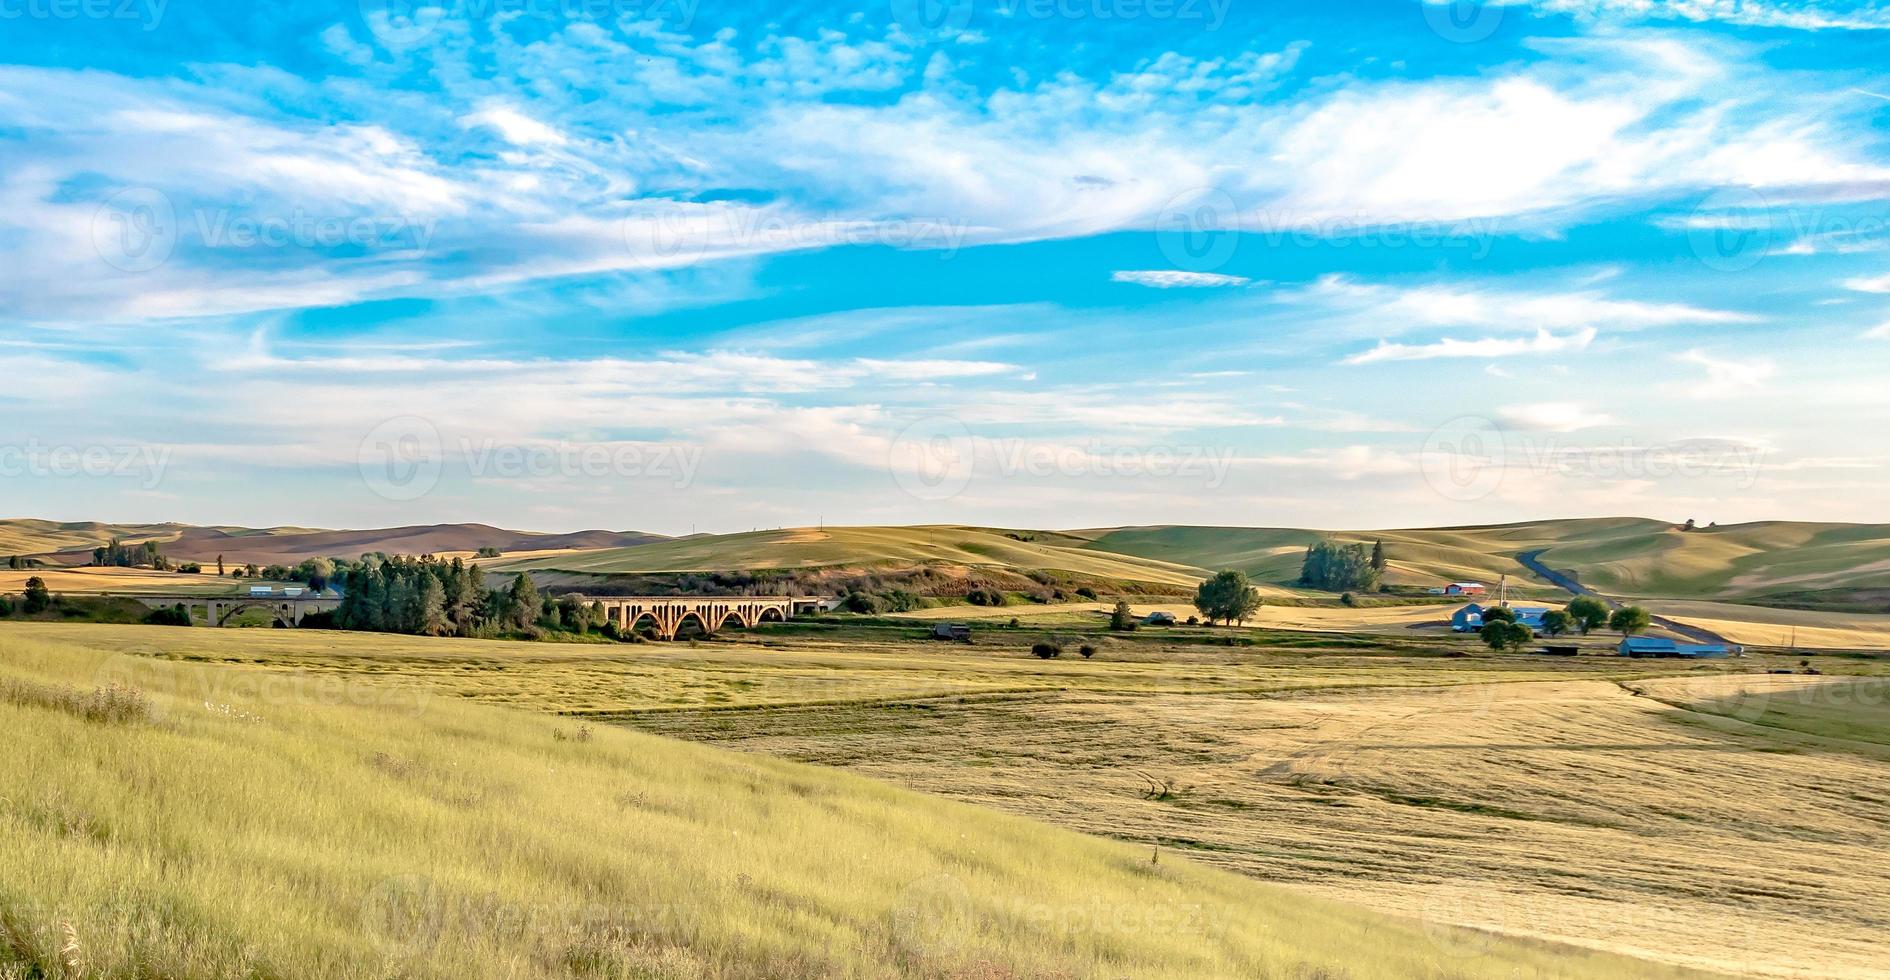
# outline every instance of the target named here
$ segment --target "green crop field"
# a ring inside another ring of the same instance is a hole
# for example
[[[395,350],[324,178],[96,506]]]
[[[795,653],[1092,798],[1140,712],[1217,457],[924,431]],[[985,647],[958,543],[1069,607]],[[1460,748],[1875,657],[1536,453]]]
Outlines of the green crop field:
[[[823,977],[1555,977],[1684,976],[1679,969],[1375,914],[1202,866],[1179,852],[1108,841],[834,771],[439,694],[451,684],[403,675],[416,659],[462,676],[495,669],[522,675],[525,687],[553,687],[565,679],[554,666],[504,662],[504,646],[425,642],[391,650],[385,637],[0,625],[0,729],[10,733],[0,784],[0,976]],[[385,670],[352,669],[383,656]]]

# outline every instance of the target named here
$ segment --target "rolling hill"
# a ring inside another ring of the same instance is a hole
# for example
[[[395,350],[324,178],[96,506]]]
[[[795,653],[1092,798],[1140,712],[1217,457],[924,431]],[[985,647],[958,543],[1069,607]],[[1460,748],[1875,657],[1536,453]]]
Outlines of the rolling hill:
[[[824,769],[362,680],[345,679],[346,697],[325,684],[294,684],[259,667],[193,665],[0,634],[0,724],[16,742],[0,771],[0,977],[596,977],[1338,977],[1570,978],[1699,976],[1655,963],[1379,915],[1150,851]]]
[[[228,564],[292,564],[311,557],[352,557],[375,551],[391,554],[438,554],[475,551],[488,546],[504,551],[605,549],[665,540],[664,536],[643,532],[594,530],[560,533],[515,531],[474,523],[411,526],[353,530],[332,530],[297,527],[250,528],[172,524],[59,523],[25,519],[0,521],[0,554],[37,557],[51,564],[68,565],[88,563],[93,549],[116,537],[133,544],[155,539],[173,561],[213,562],[221,555]]]
[[[1368,544],[1383,540],[1388,554],[1387,584],[1426,588],[1465,578],[1492,583],[1505,574],[1513,585],[1539,593],[1558,591],[1525,571],[1514,559],[1523,552],[1541,552],[1540,561],[1603,593],[1625,597],[1720,600],[1844,611],[1881,611],[1890,607],[1890,525],[1763,522],[1682,530],[1667,521],[1628,517],[1534,521],[1502,525],[1390,530],[1323,530],[1251,527],[1151,526],[1054,531],[948,526],[789,528],[674,538],[634,531],[523,532],[476,524],[426,525],[360,530],[0,521],[0,553],[38,556],[52,564],[83,564],[91,549],[115,535],[131,542],[158,539],[172,559],[264,564],[378,551],[391,554],[468,553],[489,546],[509,554],[486,565],[493,572],[527,571],[579,578],[718,572],[931,569],[950,575],[1007,573],[1015,578],[1037,571],[1068,579],[1170,592],[1189,588],[1216,569],[1240,568],[1274,595],[1291,595],[1305,547],[1321,539]]]
[[[1018,571],[1038,570],[1063,573],[1087,579],[1192,588],[1207,572],[1190,565],[1088,548],[1084,538],[1058,532],[1021,531],[942,525],[938,526],[793,528],[693,537],[601,551],[538,557],[489,566],[498,571],[532,570],[592,574],[630,574],[842,567],[901,567],[939,565]]]

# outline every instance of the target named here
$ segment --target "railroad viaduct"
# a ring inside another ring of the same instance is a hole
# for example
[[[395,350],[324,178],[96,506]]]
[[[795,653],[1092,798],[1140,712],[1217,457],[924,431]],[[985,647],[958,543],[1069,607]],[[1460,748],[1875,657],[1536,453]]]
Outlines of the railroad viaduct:
[[[607,620],[626,633],[647,623],[657,637],[673,640],[690,621],[704,632],[714,632],[731,624],[746,628],[772,621],[785,621],[796,615],[833,607],[834,600],[826,597],[782,596],[755,597],[749,596],[665,597],[630,596],[574,596],[587,605],[602,607]],[[183,605],[197,621],[196,611],[203,610],[202,622],[222,627],[243,610],[260,609],[269,611],[275,619],[289,626],[299,626],[308,613],[339,609],[340,597],[305,595],[173,595],[142,594],[122,596],[155,608]]]

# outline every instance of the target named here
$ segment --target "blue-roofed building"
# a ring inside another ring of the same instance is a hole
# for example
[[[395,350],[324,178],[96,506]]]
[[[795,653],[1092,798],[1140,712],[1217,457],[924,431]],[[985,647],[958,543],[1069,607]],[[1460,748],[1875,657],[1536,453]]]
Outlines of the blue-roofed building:
[[[1617,648],[1620,656],[1637,657],[1688,658],[1723,658],[1732,656],[1736,649],[1723,644],[1684,643],[1664,638],[1630,636],[1623,639]]]
[[[1511,611],[1515,614],[1515,622],[1535,630],[1541,630],[1543,618],[1550,610],[1545,607],[1512,607]]]
[[[1471,603],[1457,610],[1452,614],[1451,623],[1452,630],[1459,633],[1480,631],[1484,625],[1482,617],[1483,607],[1475,603]]]

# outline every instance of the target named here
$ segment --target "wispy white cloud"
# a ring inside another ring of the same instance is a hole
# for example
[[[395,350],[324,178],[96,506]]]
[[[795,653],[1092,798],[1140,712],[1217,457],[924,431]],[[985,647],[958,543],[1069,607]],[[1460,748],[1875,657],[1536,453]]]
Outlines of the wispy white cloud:
[[[1498,410],[1498,419],[1509,427],[1536,431],[1569,432],[1613,424],[1617,421],[1608,414],[1592,410],[1581,404],[1570,402],[1552,402],[1505,406]]]
[[[1560,336],[1541,329],[1531,338],[1498,337],[1469,340],[1446,338],[1431,343],[1417,344],[1400,344],[1381,340],[1375,348],[1344,358],[1343,363],[1351,365],[1446,358],[1496,358],[1576,352],[1586,349],[1595,339],[1597,332],[1593,327]]]
[[[1112,281],[1130,283],[1158,288],[1195,287],[1221,287],[1248,285],[1252,280],[1246,277],[1226,274],[1172,270],[1118,270],[1111,275]]]
[[[1776,373],[1776,365],[1770,359],[1756,357],[1736,358],[1713,355],[1697,348],[1678,355],[1676,361],[1705,369],[1705,381],[1692,385],[1686,390],[1696,398],[1727,398],[1762,390]]]

